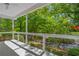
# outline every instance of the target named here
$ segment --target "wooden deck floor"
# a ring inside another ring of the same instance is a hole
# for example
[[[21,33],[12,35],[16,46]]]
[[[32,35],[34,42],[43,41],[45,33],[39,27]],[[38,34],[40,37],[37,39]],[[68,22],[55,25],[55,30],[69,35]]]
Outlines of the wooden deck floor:
[[[4,42],[0,42],[0,56],[18,56],[15,52],[6,45],[5,44]]]

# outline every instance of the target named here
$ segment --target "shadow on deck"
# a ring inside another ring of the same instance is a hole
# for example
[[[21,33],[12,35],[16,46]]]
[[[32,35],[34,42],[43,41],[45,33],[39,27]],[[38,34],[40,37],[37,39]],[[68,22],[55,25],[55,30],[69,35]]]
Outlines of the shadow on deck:
[[[0,41],[0,56],[18,56],[16,53],[5,44],[3,40],[1,43]]]

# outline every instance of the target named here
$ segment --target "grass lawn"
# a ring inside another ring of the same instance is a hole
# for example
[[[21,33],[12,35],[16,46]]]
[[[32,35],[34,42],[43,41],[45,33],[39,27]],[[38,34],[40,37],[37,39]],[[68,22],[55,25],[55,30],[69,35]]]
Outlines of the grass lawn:
[[[71,32],[72,35],[79,35],[79,32]]]

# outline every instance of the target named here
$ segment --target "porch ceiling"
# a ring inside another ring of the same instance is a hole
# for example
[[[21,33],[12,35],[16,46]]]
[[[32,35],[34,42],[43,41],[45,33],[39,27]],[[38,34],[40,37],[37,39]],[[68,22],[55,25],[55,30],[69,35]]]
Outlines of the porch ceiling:
[[[25,15],[29,12],[35,9],[44,5],[47,5],[44,3],[0,3],[0,17],[5,18],[10,18],[11,19],[16,18],[20,16]]]

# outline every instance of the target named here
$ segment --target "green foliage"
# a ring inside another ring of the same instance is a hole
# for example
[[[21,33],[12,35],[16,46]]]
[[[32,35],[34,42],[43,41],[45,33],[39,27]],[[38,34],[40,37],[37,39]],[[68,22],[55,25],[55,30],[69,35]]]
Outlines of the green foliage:
[[[69,34],[71,30],[70,26],[74,25],[73,24],[72,22],[71,24],[71,20],[74,18],[70,17],[72,14],[73,13],[70,13],[75,11],[73,7],[71,6],[74,4],[49,4],[49,5],[43,8],[39,9],[36,11],[32,13],[28,14],[29,22],[28,20],[29,24],[29,27],[28,25],[29,29],[29,32],[43,33],[50,33],[63,34]],[[77,5],[75,4],[74,3],[75,6],[74,7]]]
[[[53,53],[59,56],[65,56],[66,54],[66,52],[62,51],[54,51],[51,53]]]
[[[25,32],[26,26],[26,17],[24,16],[17,18],[17,20],[15,20],[15,31],[20,32]]]
[[[0,18],[0,32],[7,32],[12,31],[12,23],[10,19],[8,19]]]
[[[29,43],[30,45],[38,48],[42,48],[42,44],[37,42],[32,42],[30,41]]]
[[[68,52],[68,55],[71,56],[79,56],[79,48],[70,48]]]
[[[79,35],[79,32],[71,32],[72,35]]]
[[[49,38],[45,40],[48,42],[50,42],[58,44],[64,43],[65,44],[70,44],[75,43],[75,40],[71,39],[63,39],[53,38],[49,37]]]
[[[49,46],[46,46],[46,49],[50,52],[54,53],[54,54],[59,56],[63,56],[67,55],[67,51],[57,48]]]

